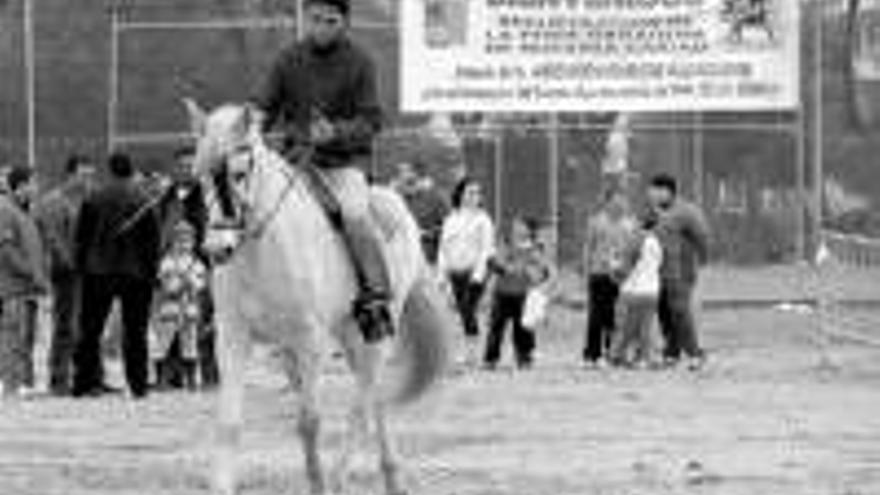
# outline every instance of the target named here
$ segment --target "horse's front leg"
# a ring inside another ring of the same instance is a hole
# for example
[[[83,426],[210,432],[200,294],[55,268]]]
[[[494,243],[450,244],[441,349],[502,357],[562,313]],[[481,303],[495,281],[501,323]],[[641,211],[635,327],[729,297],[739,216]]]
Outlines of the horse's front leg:
[[[315,495],[322,495],[326,492],[324,473],[319,448],[319,439],[321,420],[318,397],[318,385],[320,374],[320,352],[318,340],[312,337],[304,339],[303,344],[293,351],[296,353],[296,377],[290,377],[298,382],[300,391],[300,402],[298,424],[298,431],[302,442],[306,471],[311,493]]]
[[[381,345],[367,345],[364,352],[364,362],[361,373],[367,373],[358,377],[364,386],[361,392],[370,410],[375,427],[375,435],[379,450],[379,465],[385,486],[387,495],[404,495],[408,493],[401,479],[401,470],[398,456],[395,450],[391,436],[388,430],[387,422],[385,398],[381,396],[381,392],[379,385],[379,376],[388,356],[388,349]]]
[[[250,337],[243,327],[234,325],[231,321],[218,318],[217,333],[217,354],[219,370],[221,374],[218,409],[218,422],[215,443],[215,454],[213,480],[215,492],[219,495],[235,495],[237,488],[237,456],[240,443],[243,420],[244,378],[247,359],[250,349]]]
[[[398,456],[393,445],[392,437],[388,430],[387,423],[387,419],[384,402],[380,400],[375,403],[374,410],[374,416],[376,435],[379,448],[380,462],[380,468],[384,481],[387,495],[405,495],[408,493],[401,479],[401,469]]]
[[[364,369],[365,359],[362,352],[364,346],[354,333],[359,331],[355,329],[347,334],[343,341],[346,359],[349,367],[355,377],[357,388],[348,416],[347,427],[343,438],[339,456],[334,466],[331,476],[331,487],[334,493],[344,493],[350,472],[352,459],[356,451],[361,447],[368,431],[369,401],[368,388],[373,379],[368,371]]]

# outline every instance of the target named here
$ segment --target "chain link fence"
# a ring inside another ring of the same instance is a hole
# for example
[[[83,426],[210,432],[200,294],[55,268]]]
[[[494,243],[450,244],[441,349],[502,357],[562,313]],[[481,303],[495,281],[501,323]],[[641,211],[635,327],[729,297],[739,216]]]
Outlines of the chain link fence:
[[[186,121],[179,97],[192,95],[209,106],[228,101],[241,101],[252,95],[275,52],[295,36],[296,14],[292,2],[260,0],[203,0],[188,2],[167,0],[71,1],[36,4],[34,20],[37,167],[46,186],[58,179],[65,155],[81,151],[101,157],[113,146],[131,151],[144,167],[160,170],[170,165],[172,152],[186,140]],[[630,141],[629,188],[638,209],[644,179],[659,171],[673,172],[681,179],[684,193],[704,206],[714,229],[716,261],[735,263],[786,263],[806,258],[815,249],[820,221],[828,228],[867,235],[876,223],[878,191],[875,162],[880,140],[869,118],[860,129],[851,126],[847,46],[848,18],[844,9],[825,7],[822,12],[825,34],[821,43],[815,43],[817,10],[805,6],[802,65],[803,111],[786,113],[678,114],[633,115]],[[602,170],[614,114],[560,115],[557,123],[547,116],[510,118],[489,124],[471,115],[454,115],[457,137],[453,143],[434,137],[425,125],[429,116],[404,114],[399,111],[397,21],[385,2],[356,2],[354,33],[377,58],[389,126],[377,145],[374,173],[379,180],[387,179],[398,161],[424,161],[443,189],[448,189],[464,169],[484,183],[488,192],[487,205],[502,226],[515,214],[541,219],[555,242],[559,260],[577,265],[586,219],[596,206],[606,185]],[[22,21],[24,0],[0,0],[0,148],[0,162],[23,163],[26,157],[26,115]],[[824,201],[821,211],[816,200],[817,180],[814,174],[817,156],[822,156]],[[863,106],[873,84],[858,80]],[[870,35],[860,53],[871,55]]]

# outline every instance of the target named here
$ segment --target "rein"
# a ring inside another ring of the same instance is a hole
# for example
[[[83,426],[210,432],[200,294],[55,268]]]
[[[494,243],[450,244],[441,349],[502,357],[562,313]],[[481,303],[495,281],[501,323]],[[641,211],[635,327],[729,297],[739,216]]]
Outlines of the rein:
[[[271,208],[262,218],[256,220],[253,226],[249,228],[245,213],[238,221],[224,221],[213,223],[207,228],[217,231],[232,231],[240,234],[242,240],[233,247],[229,252],[225,253],[223,262],[227,262],[245,246],[250,242],[259,240],[265,233],[267,229],[277,217],[296,185],[296,178],[291,175],[290,171],[283,168],[282,172],[286,180],[286,184]],[[310,147],[300,156],[296,166],[307,164],[312,157],[313,151]],[[256,164],[256,160],[254,156],[254,150],[252,146],[249,151],[249,169],[252,174]],[[222,204],[227,200],[216,198]],[[224,173],[228,181],[228,169]]]

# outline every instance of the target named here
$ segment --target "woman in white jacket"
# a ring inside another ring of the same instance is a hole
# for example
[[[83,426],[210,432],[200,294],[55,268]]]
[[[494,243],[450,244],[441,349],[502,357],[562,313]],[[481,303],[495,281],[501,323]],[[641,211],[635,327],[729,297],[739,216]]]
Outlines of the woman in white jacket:
[[[482,195],[481,186],[474,179],[464,178],[455,188],[452,195],[452,211],[445,219],[442,230],[438,259],[438,268],[441,274],[448,278],[465,333],[468,356],[467,361],[475,360],[479,333],[477,311],[488,274],[488,264],[495,252],[495,229],[491,218],[482,205]]]

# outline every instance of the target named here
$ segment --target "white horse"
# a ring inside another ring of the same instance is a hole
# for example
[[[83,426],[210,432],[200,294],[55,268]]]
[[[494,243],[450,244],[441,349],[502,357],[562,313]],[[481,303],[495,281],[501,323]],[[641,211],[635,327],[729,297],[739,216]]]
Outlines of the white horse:
[[[352,302],[356,296],[355,275],[345,248],[321,207],[310,194],[306,176],[264,143],[249,106],[224,106],[207,115],[192,101],[187,103],[194,131],[199,137],[194,168],[204,184],[210,212],[210,224],[205,246],[210,252],[227,254],[214,272],[212,282],[218,332],[217,350],[220,369],[219,423],[213,481],[218,495],[236,494],[236,456],[243,419],[244,375],[253,340],[274,346],[289,379],[300,397],[298,424],[311,494],[343,491],[350,458],[358,441],[373,425],[380,454],[380,467],[388,495],[404,494],[397,460],[386,427],[386,405],[410,403],[430,389],[442,374],[447,360],[447,338],[453,322],[436,291],[421,250],[418,229],[402,198],[387,188],[374,188],[370,205],[385,236],[394,294],[392,308],[398,330],[395,340],[367,345],[352,315]],[[341,346],[358,387],[340,457],[329,485],[326,481],[318,443],[320,416],[317,400],[322,356],[327,355],[326,336],[333,336]],[[400,366],[396,387],[388,387],[380,381],[393,345],[397,348],[393,363]]]

